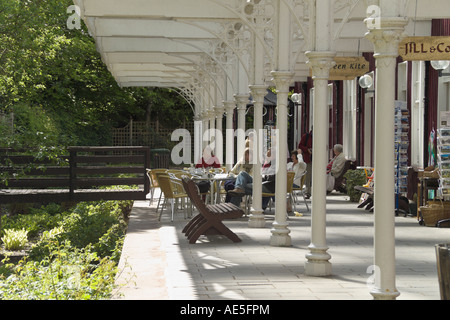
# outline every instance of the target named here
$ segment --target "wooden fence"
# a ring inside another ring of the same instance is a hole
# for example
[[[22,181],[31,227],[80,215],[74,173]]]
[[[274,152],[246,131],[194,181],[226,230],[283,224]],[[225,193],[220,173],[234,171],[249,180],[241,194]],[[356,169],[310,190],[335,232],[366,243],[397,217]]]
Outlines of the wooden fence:
[[[180,142],[177,141],[171,141],[171,136],[174,130],[179,128],[173,128],[163,127],[157,122],[152,122],[148,123],[143,121],[135,121],[131,120],[125,127],[119,128],[114,128],[112,132],[113,142],[113,146],[135,146],[137,145],[148,146],[152,149],[158,149],[162,148],[167,149],[171,149]],[[183,127],[190,132],[192,138],[193,137],[194,129],[194,122],[186,122]],[[191,139],[191,150],[193,150],[193,139]]]
[[[146,169],[150,167],[150,147],[134,147],[68,147],[68,155],[60,155],[55,162],[47,158],[39,159],[31,155],[27,155],[20,151],[8,149],[0,149],[0,171],[8,176],[0,184],[0,204],[11,203],[31,203],[70,202],[106,200],[145,200],[149,190],[149,180],[146,174]]]

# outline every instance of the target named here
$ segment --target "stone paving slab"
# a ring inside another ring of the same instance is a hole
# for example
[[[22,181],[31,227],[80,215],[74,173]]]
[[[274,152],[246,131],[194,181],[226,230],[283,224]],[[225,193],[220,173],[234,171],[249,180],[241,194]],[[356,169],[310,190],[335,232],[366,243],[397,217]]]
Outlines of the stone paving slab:
[[[130,300],[339,300],[372,300],[368,280],[371,275],[367,270],[373,263],[373,214],[359,208],[344,195],[332,194],[327,196],[327,243],[331,257],[332,275],[327,277],[312,277],[304,274],[305,255],[310,241],[310,213],[305,212],[303,204],[296,207],[305,214],[301,217],[289,217],[289,227],[293,245],[289,247],[274,247],[269,244],[274,213],[267,212],[265,228],[249,228],[247,217],[225,223],[243,240],[239,243],[234,243],[224,237],[219,236],[201,237],[196,244],[189,244],[180,230],[187,222],[182,211],[176,213],[174,222],[170,221],[169,209],[165,209],[160,222],[156,218],[156,201],[149,206],[149,201],[136,201],[132,211],[119,267],[120,273],[117,279],[118,289],[115,299]],[[432,228],[419,225],[415,217],[396,217],[396,260],[397,270],[396,285],[400,295],[396,300],[440,300],[440,295],[436,268],[435,243],[450,243],[450,228]]]

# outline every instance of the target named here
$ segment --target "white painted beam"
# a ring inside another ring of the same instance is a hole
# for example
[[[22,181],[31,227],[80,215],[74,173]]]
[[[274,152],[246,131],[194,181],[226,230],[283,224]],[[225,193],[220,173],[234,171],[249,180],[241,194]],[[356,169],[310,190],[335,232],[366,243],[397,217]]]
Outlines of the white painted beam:
[[[222,6],[209,0],[196,0],[194,4],[192,1],[162,0],[129,0],[125,1],[121,0],[83,0],[84,8],[83,14],[87,17],[91,16],[106,17],[129,17],[152,18],[171,18],[175,17],[182,18],[199,18],[222,19],[227,19],[236,17],[233,13],[226,9]],[[230,3],[235,2],[232,0],[222,1],[225,3]]]

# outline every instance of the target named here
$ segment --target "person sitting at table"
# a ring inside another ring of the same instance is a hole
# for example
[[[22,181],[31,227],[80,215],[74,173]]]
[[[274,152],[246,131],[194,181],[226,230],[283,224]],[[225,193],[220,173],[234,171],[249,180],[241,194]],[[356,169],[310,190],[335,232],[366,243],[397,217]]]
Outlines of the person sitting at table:
[[[295,150],[291,152],[291,158],[292,162],[287,163],[287,172],[291,171],[295,172],[294,179],[293,187],[298,188],[302,187],[301,184],[301,179],[303,175],[306,170],[307,165],[303,160],[302,154],[298,154],[298,150]]]
[[[251,168],[249,170],[245,170],[245,166],[241,165],[241,162],[238,162],[234,168],[229,172],[235,175],[238,173],[236,177],[235,186],[234,190],[229,190],[229,194],[240,196],[246,194],[252,194],[252,189],[250,185],[253,181],[252,173],[253,169],[253,164],[250,164],[251,153],[251,149],[247,148],[244,153],[244,159],[243,163],[248,163]],[[275,160],[272,156],[271,149],[268,149],[265,161],[261,169],[261,173],[263,176],[275,174]]]
[[[239,174],[240,172],[244,171],[250,174],[251,176],[253,173],[253,164],[250,162],[251,158],[251,150],[250,148],[246,148],[242,157],[229,172],[229,176],[236,178]]]
[[[272,152],[271,148],[269,148],[266,153],[265,161],[264,162],[262,166],[262,175],[271,175],[275,174],[275,157],[276,156],[272,157]]]
[[[287,171],[291,171],[295,172],[293,186],[297,188],[301,185],[301,180],[307,166],[302,157],[301,151],[295,150],[291,152],[291,161],[287,163]],[[275,193],[275,167],[271,167],[272,171],[268,171],[269,176],[263,174],[263,188],[270,191],[270,193]],[[263,208],[267,207],[270,197],[263,197]],[[292,205],[289,200],[287,203],[287,212],[292,214]],[[272,197],[272,200],[275,201],[275,197]]]
[[[252,176],[253,166],[250,162],[250,148],[247,147],[244,151],[244,153],[242,157],[229,172],[229,177],[230,177],[234,178],[229,180],[224,183],[224,188],[227,192],[225,200],[225,202],[230,202],[231,195],[228,194],[228,191],[235,189],[236,178],[240,173],[242,171],[248,172]]]
[[[243,196],[252,194],[253,179],[251,171],[241,170],[237,176],[234,185],[234,189],[227,192],[227,196],[226,200],[238,206],[239,206]],[[275,167],[275,158],[271,156],[271,150],[269,149],[266,156],[266,160],[261,171],[263,178],[262,193],[270,193],[274,192],[271,190],[269,185],[264,183],[264,181],[269,179],[274,181]],[[264,211],[271,197],[263,197],[262,207]],[[248,150],[248,155],[244,153],[244,155],[250,159],[250,149],[245,149]],[[237,169],[235,172],[239,169],[235,167],[240,164],[238,163],[233,169]],[[251,164],[249,165],[252,167],[254,166]]]
[[[203,152],[203,156],[202,157],[195,166],[197,168],[220,168],[221,166],[220,162],[217,156],[215,156],[212,150],[208,145],[204,150]]]

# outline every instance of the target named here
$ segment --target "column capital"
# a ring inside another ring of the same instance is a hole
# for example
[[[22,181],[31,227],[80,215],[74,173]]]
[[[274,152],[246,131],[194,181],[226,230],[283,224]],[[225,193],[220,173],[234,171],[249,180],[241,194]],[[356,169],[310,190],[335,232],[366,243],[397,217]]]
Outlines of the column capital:
[[[250,85],[249,87],[253,100],[259,102],[263,102],[266,95],[268,86],[266,85]]]
[[[289,86],[290,86],[292,82],[294,77],[294,73],[290,71],[272,71],[271,73],[272,77],[272,81],[275,83],[277,92],[280,93],[289,93]]]
[[[236,94],[235,96],[234,94],[235,101],[236,99],[238,109],[243,106],[246,106],[248,103],[250,94]]]
[[[334,59],[336,55],[336,52],[326,51],[309,51],[305,53],[308,59],[307,64],[311,67],[312,71],[312,76],[314,80],[329,80],[329,72],[331,68],[335,65]]]
[[[236,102],[234,101],[225,101],[223,102],[225,110],[225,111],[227,115],[235,113],[234,112],[235,107],[236,109]]]
[[[266,85],[249,85],[250,90],[251,94],[252,92],[261,91],[265,92],[267,90],[268,86]]]
[[[227,100],[228,101],[223,101],[223,103],[225,110],[232,109],[234,109],[236,107],[236,103],[235,101],[231,101]]]
[[[235,97],[237,104],[237,110],[240,111],[246,110],[247,105],[249,101],[249,95],[247,94],[237,94],[239,95],[235,95]]]
[[[207,111],[206,115],[206,119],[211,120],[215,119],[216,115],[215,110],[214,111],[215,107],[213,107]]]
[[[380,22],[377,28],[371,28],[365,35],[366,38],[371,41],[374,45],[374,58],[383,57],[398,57],[398,46],[401,41],[406,35],[405,31],[405,27],[409,21],[403,17],[399,17],[391,18],[381,17]]]
[[[200,114],[199,113],[199,118],[203,121],[207,120],[208,118],[208,111],[206,110],[202,110]]]
[[[214,112],[216,117],[220,117],[223,116],[223,115],[225,111],[225,107],[223,106],[215,106],[214,108]]]

